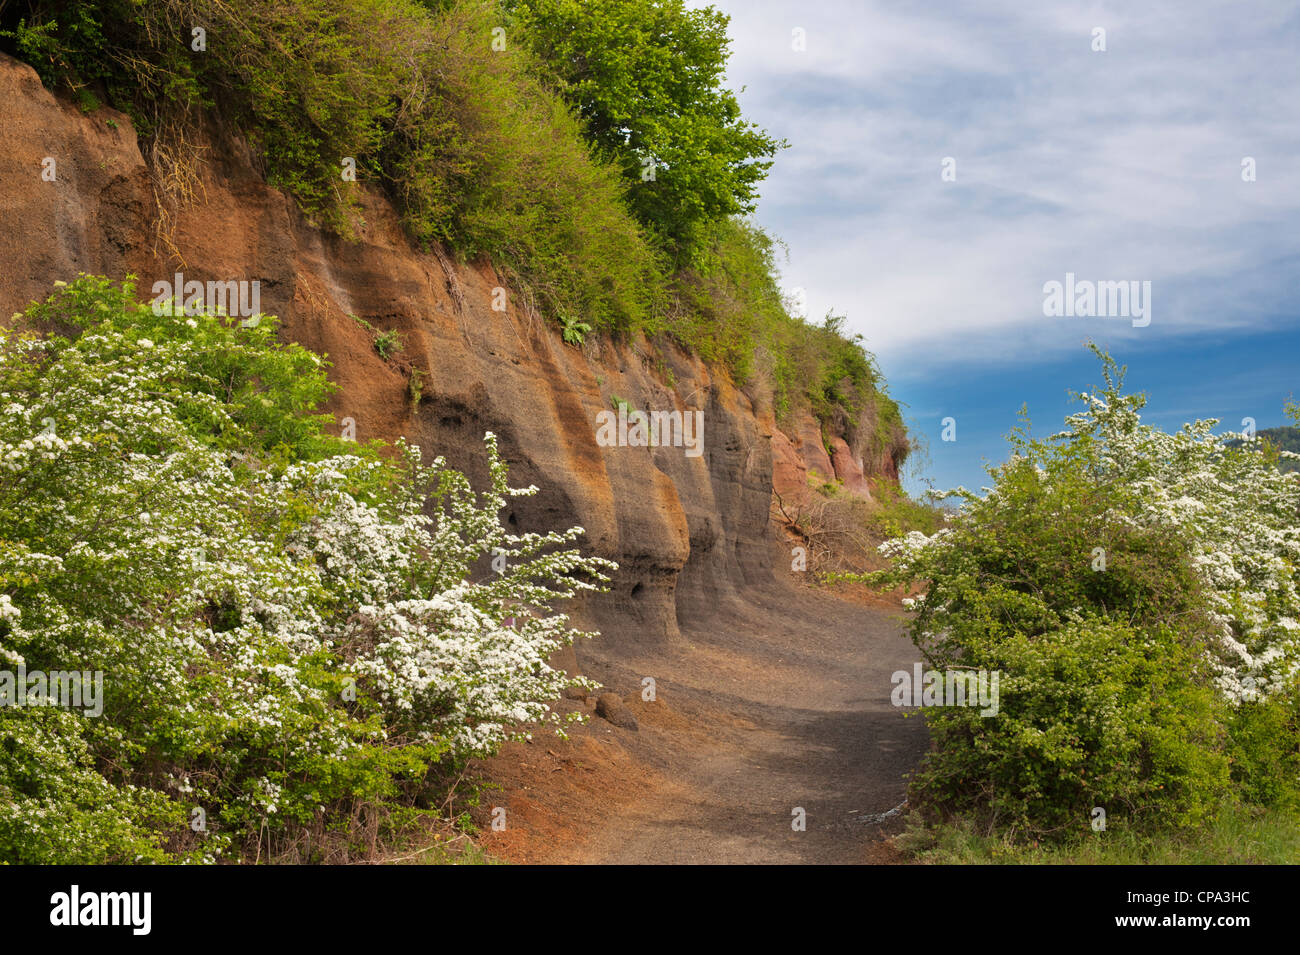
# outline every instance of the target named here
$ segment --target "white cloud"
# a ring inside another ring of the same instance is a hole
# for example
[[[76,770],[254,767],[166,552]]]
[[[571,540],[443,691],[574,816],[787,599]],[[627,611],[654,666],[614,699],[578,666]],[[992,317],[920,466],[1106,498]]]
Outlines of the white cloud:
[[[1240,324],[1258,328],[1295,310],[1295,260],[1300,257],[1300,152],[1298,35],[1295,5],[1161,2],[1140,6],[995,0],[942,4],[726,0],[712,4],[732,15],[733,58],[729,74],[748,116],[793,144],[776,159],[757,218],[790,245],[785,283],[809,290],[809,315],[843,311],[885,363],[1029,357],[1075,347],[1089,328],[1042,317],[1042,284],[1069,271],[1090,279],[1150,279],[1155,291],[1151,335],[1185,334]],[[957,158],[958,182],[940,181],[940,159]],[[1090,51],[1092,27],[1107,29],[1107,53]],[[1241,182],[1243,156],[1257,159],[1258,182]],[[807,29],[808,51],[790,51],[790,30]]]

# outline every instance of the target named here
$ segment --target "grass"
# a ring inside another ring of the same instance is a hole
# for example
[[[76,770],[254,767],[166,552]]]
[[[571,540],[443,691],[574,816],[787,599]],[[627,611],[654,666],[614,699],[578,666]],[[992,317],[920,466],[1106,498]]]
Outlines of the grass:
[[[1205,826],[1182,833],[1148,834],[1126,830],[1081,833],[1078,837],[1060,845],[1020,844],[1003,837],[979,835],[963,824],[947,824],[931,827],[910,821],[908,829],[894,839],[894,845],[913,860],[925,864],[1101,865],[1235,865],[1300,863],[1300,819],[1285,811],[1227,806]]]
[[[377,333],[374,338],[374,347],[381,358],[387,360],[393,352],[400,350],[404,347],[400,334],[395,328],[386,331]]]
[[[882,541],[902,536],[912,531],[919,531],[931,536],[944,525],[944,513],[942,509],[909,496],[902,488],[887,482],[881,482],[877,485],[875,506],[866,519],[868,529],[872,535]]]
[[[368,321],[354,314],[348,315],[361,327],[371,334],[374,347],[378,355],[385,361],[395,352],[404,349],[404,343],[400,334],[396,329],[381,331]],[[418,399],[413,394],[413,398],[418,404]]]
[[[469,838],[462,835],[448,840],[441,840],[422,847],[409,854],[381,860],[386,864],[409,865],[504,865],[504,861],[491,856]]]

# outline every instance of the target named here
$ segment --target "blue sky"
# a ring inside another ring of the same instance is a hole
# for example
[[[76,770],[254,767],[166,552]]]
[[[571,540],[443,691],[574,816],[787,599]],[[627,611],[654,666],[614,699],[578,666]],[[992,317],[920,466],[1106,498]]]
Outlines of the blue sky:
[[[850,329],[863,334],[914,428],[930,443],[928,475],[938,487],[983,485],[983,460],[1001,461],[1020,405],[1027,402],[1037,432],[1052,433],[1068,410],[1067,389],[1083,390],[1100,379],[1097,362],[1080,344],[1094,338],[1130,368],[1129,384],[1150,396],[1147,420],[1174,429],[1185,419],[1213,417],[1236,429],[1248,415],[1262,428],[1285,423],[1281,406],[1300,384],[1300,3],[1175,2],[1111,4],[1013,0],[919,3],[834,0],[713,0],[731,19],[732,59],[727,73],[748,118],[792,144],[778,155],[755,218],[790,247],[782,278],[787,290],[803,289],[809,316],[846,312]],[[1137,328],[1126,318],[1044,316],[1044,283],[1064,280],[1068,271],[1085,281],[1151,281],[1151,324]],[[957,442],[940,441],[941,420],[957,420]],[[955,182],[940,177],[945,156],[955,160]],[[1244,158],[1254,160],[1255,182],[1242,181]],[[1105,52],[1094,51],[1096,27],[1105,29]],[[794,50],[794,30],[802,29],[807,49]]]

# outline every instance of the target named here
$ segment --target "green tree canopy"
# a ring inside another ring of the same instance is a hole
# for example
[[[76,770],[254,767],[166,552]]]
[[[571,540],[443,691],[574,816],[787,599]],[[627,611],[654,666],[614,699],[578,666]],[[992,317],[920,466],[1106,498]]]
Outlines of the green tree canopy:
[[[711,7],[692,11],[680,0],[504,0],[515,20],[511,37],[529,46],[543,61],[559,91],[583,119],[590,139],[603,157],[617,164],[630,182],[629,201],[635,213],[679,258],[692,259],[704,224],[753,210],[758,188],[777,150],[787,144],[743,119],[735,95],[721,84],[729,52],[728,17]]]

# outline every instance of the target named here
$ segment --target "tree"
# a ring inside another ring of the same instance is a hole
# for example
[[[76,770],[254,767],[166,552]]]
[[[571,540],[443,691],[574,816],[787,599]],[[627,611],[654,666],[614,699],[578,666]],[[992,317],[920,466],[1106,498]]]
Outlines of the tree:
[[[735,95],[721,85],[729,52],[728,17],[711,7],[689,11],[682,0],[503,0],[514,19],[513,34],[539,57],[551,81],[584,121],[588,137],[601,156],[619,166],[629,183],[629,202],[639,218],[680,261],[695,259],[704,226],[711,221],[752,211],[760,184],[776,151],[787,144],[743,119]]]

